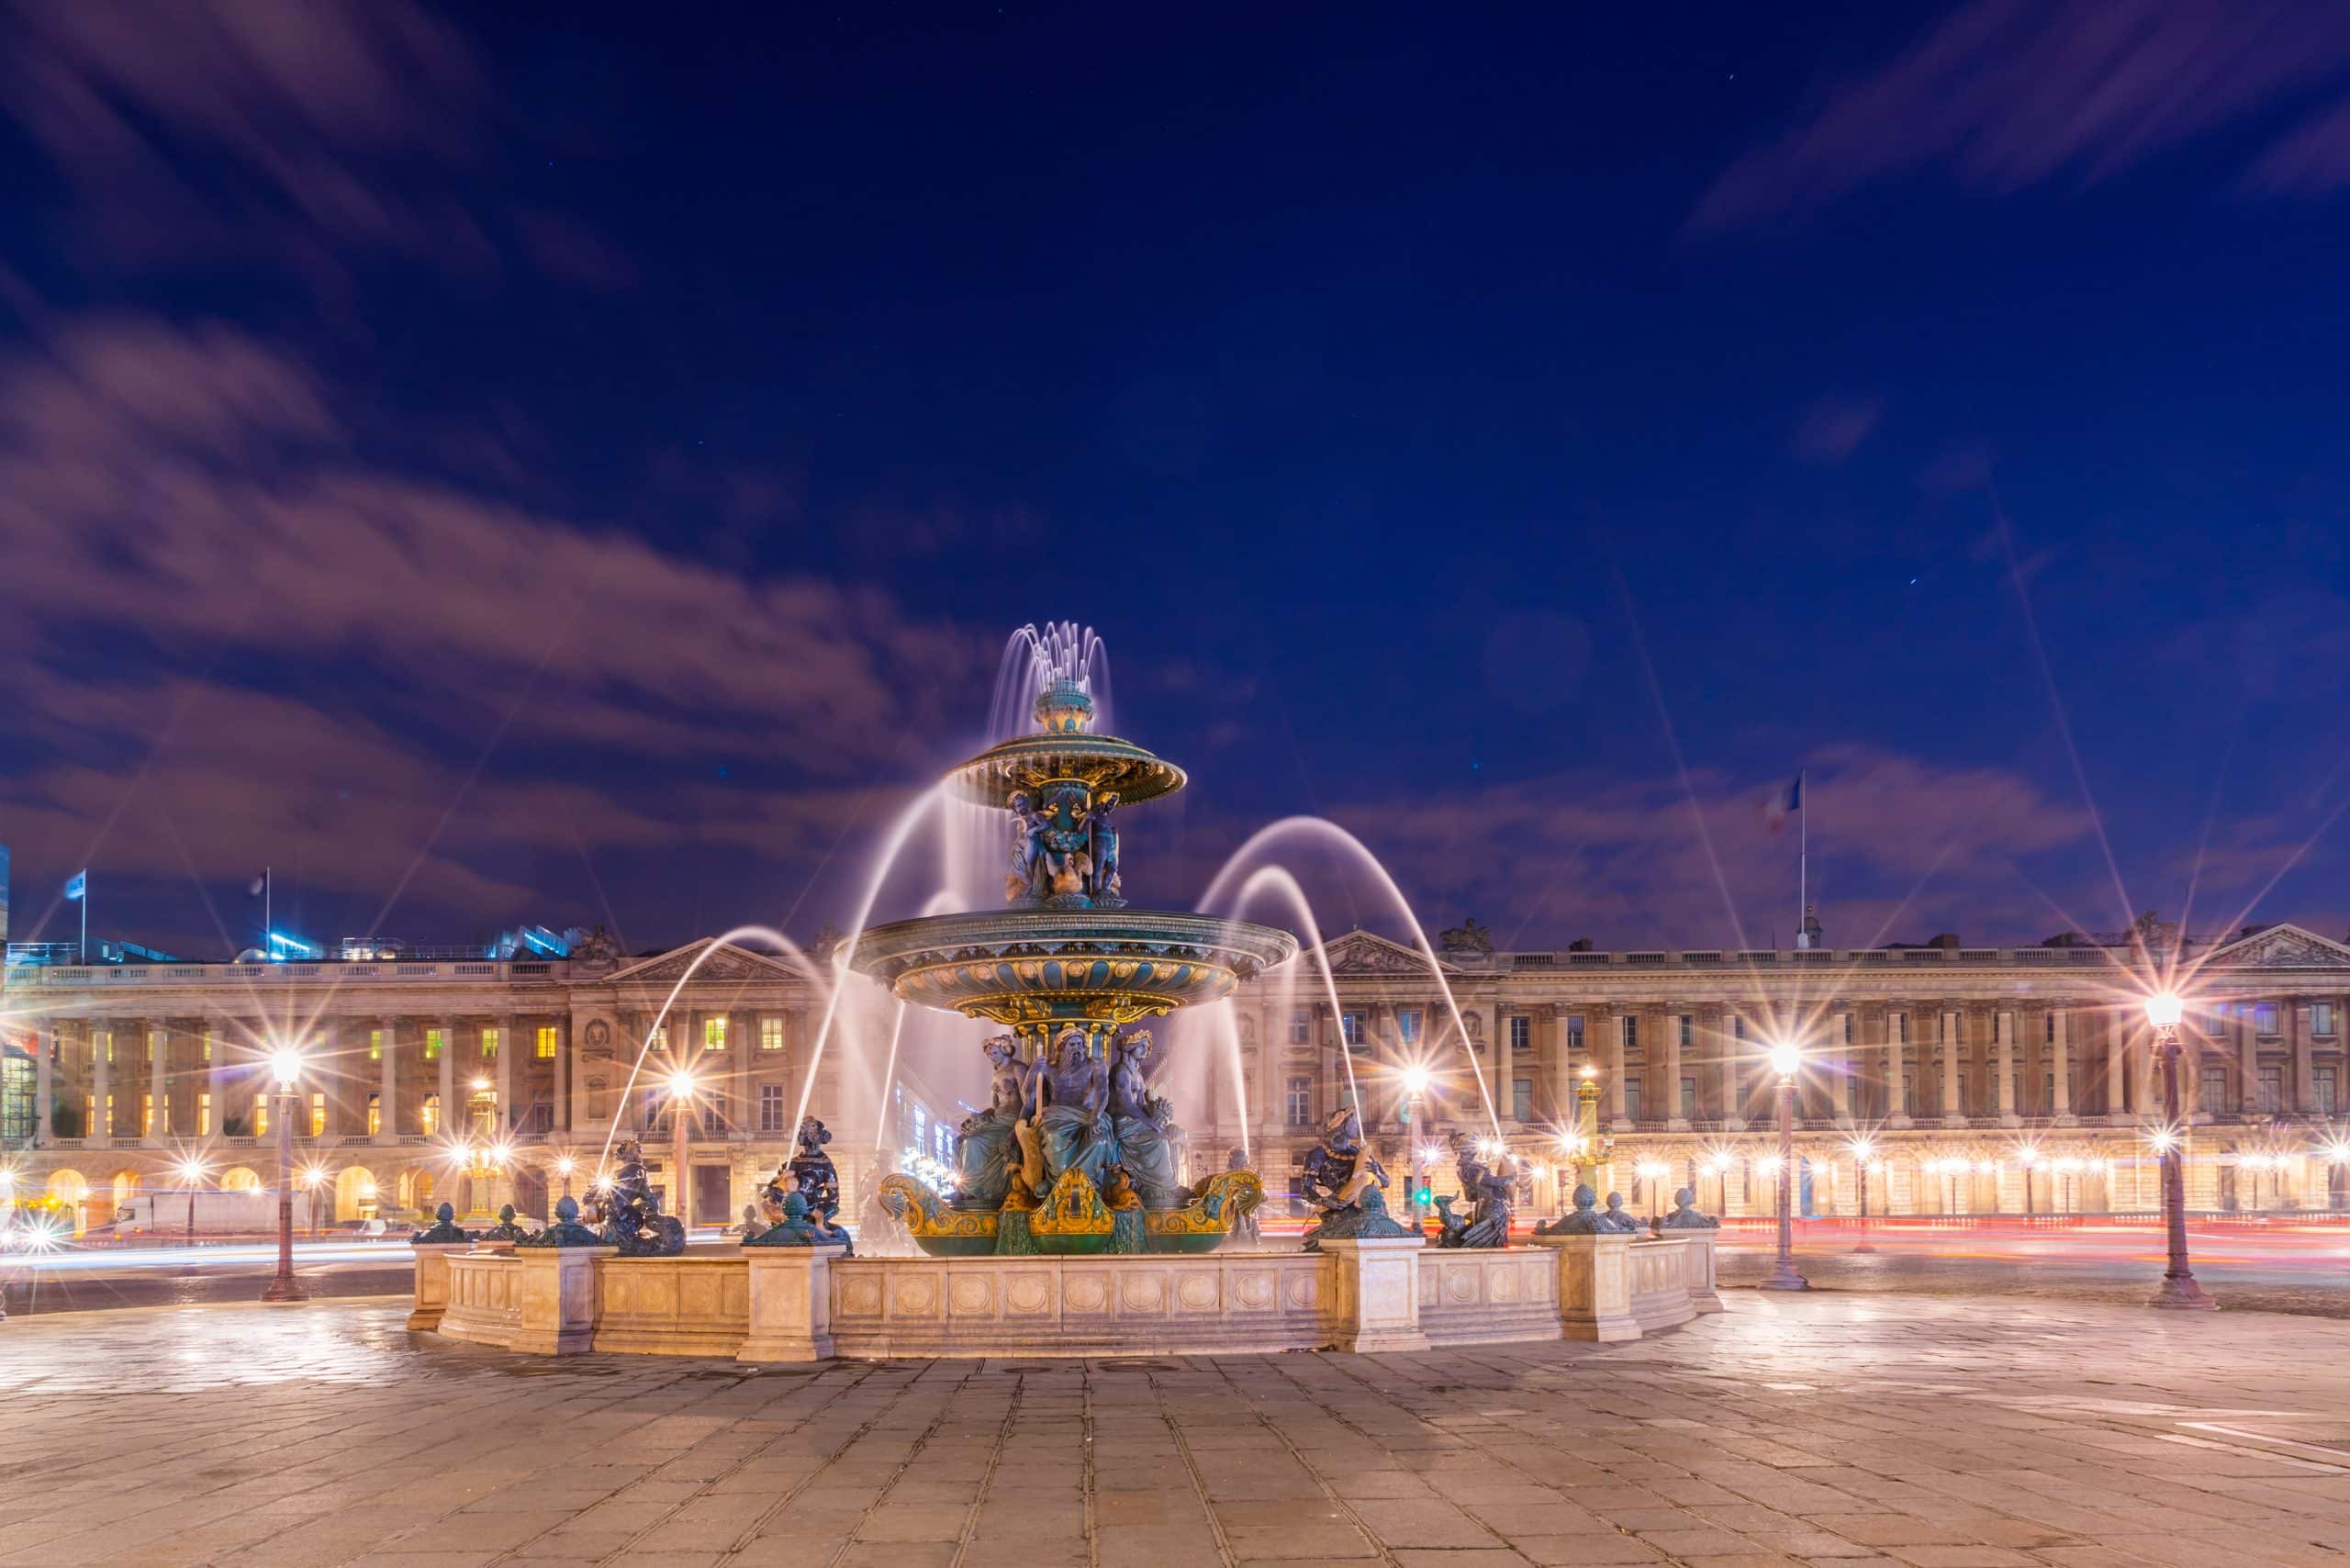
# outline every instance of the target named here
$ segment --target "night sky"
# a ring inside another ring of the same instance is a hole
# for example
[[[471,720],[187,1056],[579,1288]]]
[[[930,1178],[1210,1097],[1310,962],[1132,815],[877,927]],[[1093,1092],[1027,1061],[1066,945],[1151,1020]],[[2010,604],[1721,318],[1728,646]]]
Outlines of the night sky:
[[[1192,791],[1125,822],[1130,893],[1184,905],[1255,827],[1297,812],[1332,817],[1382,856],[1432,928],[1475,913],[1508,946],[1789,946],[1796,915],[1796,830],[1767,831],[1763,802],[1807,772],[1815,892],[1831,941],[2028,942],[2156,909],[2200,932],[2283,918],[2344,934],[2350,408],[2350,12],[2334,4],[1551,6],[1482,15],[1412,7],[464,7],[29,3],[0,8],[0,832],[14,851],[15,939],[73,935],[62,879],[90,867],[93,930],[213,959],[257,939],[248,879],[274,867],[281,929],[454,943],[519,922],[610,924],[637,949],[763,919],[805,935],[852,913],[877,840],[916,789],[977,743],[1006,633],[1024,621],[1091,622],[1110,644],[1118,729],[1191,768]],[[1326,926],[1393,924],[1360,874],[1301,862]],[[928,889],[909,874],[881,913],[912,914]]]

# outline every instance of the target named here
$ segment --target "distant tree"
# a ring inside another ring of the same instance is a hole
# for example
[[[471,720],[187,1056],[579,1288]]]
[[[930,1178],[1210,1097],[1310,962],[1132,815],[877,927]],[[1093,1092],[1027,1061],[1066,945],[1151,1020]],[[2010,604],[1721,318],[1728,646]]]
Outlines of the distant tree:
[[[223,1137],[239,1137],[248,1136],[248,1128],[246,1119],[241,1115],[232,1114],[224,1117],[222,1125]]]
[[[80,1138],[84,1133],[83,1114],[78,1108],[61,1103],[52,1107],[51,1119],[51,1134],[60,1138]]]

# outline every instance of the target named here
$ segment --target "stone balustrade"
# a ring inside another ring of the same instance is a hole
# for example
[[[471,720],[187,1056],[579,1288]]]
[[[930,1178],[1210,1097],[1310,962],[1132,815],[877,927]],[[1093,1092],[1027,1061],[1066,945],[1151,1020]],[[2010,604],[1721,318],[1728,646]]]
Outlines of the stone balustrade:
[[[1433,1250],[1413,1238],[1333,1244],[1322,1254],[1235,1251],[1192,1256],[849,1259],[834,1249],[753,1249],[660,1259],[619,1258],[604,1249],[496,1250],[419,1248],[417,1326],[462,1340],[552,1355],[589,1350],[784,1361],[852,1358],[1179,1354],[1335,1349],[1372,1352],[1567,1338],[1632,1339],[1720,1307],[1714,1291],[1714,1232],[1690,1232],[1651,1239],[1619,1236],[1550,1238],[1535,1246],[1487,1250]]]

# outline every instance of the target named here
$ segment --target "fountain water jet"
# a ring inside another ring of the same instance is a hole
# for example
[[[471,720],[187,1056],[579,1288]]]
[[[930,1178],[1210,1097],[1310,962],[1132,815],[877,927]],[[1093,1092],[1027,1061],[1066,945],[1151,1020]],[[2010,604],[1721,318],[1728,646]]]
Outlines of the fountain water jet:
[[[1316,835],[1331,840],[1373,873],[1389,899],[1407,924],[1442,996],[1470,1064],[1494,1138],[1504,1137],[1492,1093],[1470,1040],[1470,1031],[1425,930],[1400,888],[1377,857],[1350,833],[1324,818],[1290,816],[1258,831],[1228,857],[1201,900],[1203,908],[1214,904],[1243,863],[1274,839],[1294,834]]]

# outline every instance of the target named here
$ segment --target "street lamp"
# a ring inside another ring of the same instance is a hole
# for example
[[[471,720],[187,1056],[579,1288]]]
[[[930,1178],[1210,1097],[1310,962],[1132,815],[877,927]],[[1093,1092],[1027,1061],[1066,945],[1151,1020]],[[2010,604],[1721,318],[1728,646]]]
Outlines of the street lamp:
[[[2184,1139],[2175,1133],[2181,1124],[2177,1069],[2181,1049],[2178,1033],[2183,1009],[2179,997],[2165,991],[2147,998],[2144,1004],[2148,1023],[2154,1030],[2163,1066],[2165,1130],[2173,1132],[2161,1148],[2162,1188],[2168,1243],[2168,1261],[2161,1288],[2150,1305],[2159,1308],[2209,1310],[2217,1305],[2196,1283],[2188,1260],[2184,1206]]]
[[[207,1175],[207,1169],[202,1159],[195,1154],[187,1154],[179,1160],[174,1169],[176,1177],[187,1193],[187,1209],[185,1245],[193,1248],[195,1237],[195,1211],[196,1192]]]
[[[1792,1133],[1795,1077],[1802,1062],[1801,1050],[1794,1043],[1783,1041],[1771,1047],[1768,1055],[1769,1065],[1778,1078],[1776,1105],[1779,1174],[1776,1197],[1777,1250],[1772,1273],[1763,1283],[1767,1289],[1796,1291],[1808,1289],[1808,1282],[1796,1265],[1792,1250],[1792,1186],[1796,1170],[1792,1148]]]
[[[2033,1185],[2037,1170],[2041,1163],[2041,1158],[2037,1148],[2027,1146],[2020,1151],[2019,1159],[2023,1170],[2023,1192],[2027,1219],[2035,1216]]]
[[[681,1226],[686,1226],[688,1147],[688,1114],[698,1086],[692,1071],[681,1068],[668,1074],[666,1084],[673,1126],[673,1153],[672,1161],[675,1212]]]
[[[1860,1238],[1853,1250],[1858,1253],[1873,1253],[1875,1249],[1868,1238],[1869,1203],[1869,1182],[1874,1151],[1873,1141],[1865,1137],[1852,1139],[1848,1149],[1853,1163],[1859,1199]]]
[[[308,1228],[313,1240],[319,1235],[319,1189],[327,1179],[328,1173],[324,1167],[313,1161],[300,1171],[300,1181],[306,1191],[308,1212]]]
[[[1429,1075],[1425,1067],[1415,1064],[1401,1070],[1401,1084],[1404,1095],[1403,1117],[1411,1149],[1407,1194],[1412,1225],[1416,1231],[1423,1226],[1425,1217],[1421,1204],[1423,1151],[1418,1138],[1419,1124],[1417,1114],[1420,1100],[1427,1086]]]
[[[1599,1150],[1598,1133],[1598,1104],[1600,1094],[1596,1067],[1587,1062],[1581,1070],[1577,1091],[1578,1140],[1581,1155],[1577,1162],[1577,1184],[1595,1184]]]
[[[571,1180],[576,1169],[576,1159],[567,1153],[557,1157],[554,1162],[554,1170],[561,1182],[561,1197],[571,1197]]]
[[[260,1299],[266,1303],[293,1304],[305,1302],[308,1296],[296,1280],[292,1269],[292,1122],[297,1103],[296,1089],[304,1063],[298,1050],[284,1046],[272,1053],[269,1065],[278,1101],[277,1140],[278,1254],[276,1271]]]

